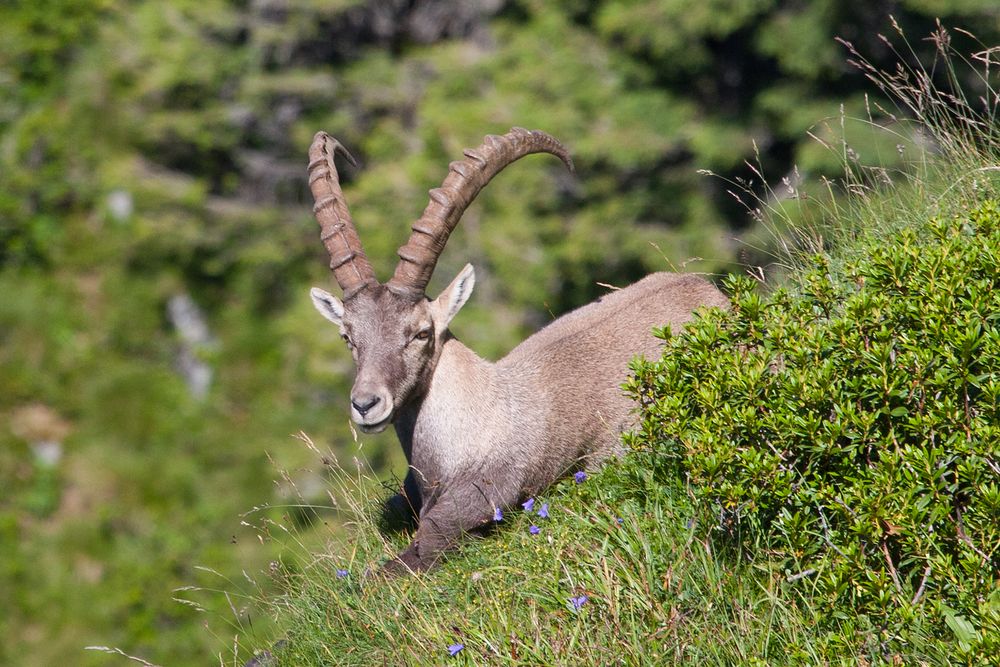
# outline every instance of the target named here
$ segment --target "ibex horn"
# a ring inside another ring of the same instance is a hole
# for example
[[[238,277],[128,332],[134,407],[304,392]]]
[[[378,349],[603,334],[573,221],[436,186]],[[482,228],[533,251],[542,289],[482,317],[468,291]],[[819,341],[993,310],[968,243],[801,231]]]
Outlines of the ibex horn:
[[[412,233],[407,243],[399,249],[400,260],[387,287],[394,292],[416,298],[422,296],[448,238],[468,206],[487,183],[509,164],[528,154],[546,152],[559,157],[571,172],[575,169],[566,147],[543,131],[514,128],[503,136],[488,135],[478,148],[464,150],[466,159],[450,163],[448,174],[441,186],[430,191],[430,200],[421,217],[412,227]]]
[[[323,131],[316,133],[309,150],[309,183],[315,202],[313,210],[321,231],[321,238],[331,258],[330,267],[336,280],[342,289],[344,298],[349,298],[370,284],[377,283],[372,267],[364,252],[340,186],[338,173],[334,163],[334,155],[339,152],[353,165],[358,166],[351,154],[335,139]]]

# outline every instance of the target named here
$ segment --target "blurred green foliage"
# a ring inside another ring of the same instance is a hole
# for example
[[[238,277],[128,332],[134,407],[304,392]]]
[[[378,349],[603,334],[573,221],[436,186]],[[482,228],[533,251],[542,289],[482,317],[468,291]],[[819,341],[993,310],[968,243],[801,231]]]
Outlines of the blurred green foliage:
[[[575,179],[546,158],[530,157],[496,179],[453,237],[431,289],[442,285],[468,260],[476,264],[482,280],[456,331],[485,356],[497,356],[550,317],[602,293],[598,282],[624,284],[651,270],[677,267],[716,273],[738,262],[770,260],[754,250],[760,232],[724,181],[697,175],[706,168],[770,197],[756,169],[779,178],[797,164],[803,178],[840,172],[841,154],[811,145],[807,129],[835,144],[843,113],[853,152],[891,162],[900,158],[868,124],[864,77],[846,64],[833,36],[843,36],[879,64],[894,57],[878,33],[890,31],[889,11],[911,36],[928,34],[936,17],[971,29],[988,45],[1000,36],[1000,17],[992,2],[937,3],[926,0],[720,3],[701,0],[443,3],[179,0],[43,0],[0,5],[0,545],[1,663],[32,665],[98,663],[104,656],[80,651],[88,644],[114,645],[156,661],[186,664],[231,645],[230,603],[218,595],[203,601],[217,637],[200,629],[205,616],[172,600],[172,589],[191,584],[233,590],[194,566],[208,566],[233,581],[256,573],[277,550],[240,521],[253,507],[283,504],[288,482],[322,493],[304,447],[286,436],[303,428],[341,451],[355,451],[344,408],[351,365],[334,332],[311,311],[304,288],[329,279],[310,213],[304,171],[306,146],[318,128],[334,133],[362,160],[362,170],[345,170],[345,188],[368,252],[381,275],[388,276],[408,226],[462,148],[513,125],[543,128],[567,143],[578,165]],[[204,314],[212,339],[192,347],[172,323],[166,305],[177,295],[189,295]],[[177,367],[185,349],[215,371],[205,399],[193,396]],[[366,441],[362,453],[381,471],[401,460],[391,435]],[[248,524],[284,512],[272,507],[250,513]],[[236,601],[234,624],[254,622]],[[274,484],[275,467],[289,470],[288,479]]]

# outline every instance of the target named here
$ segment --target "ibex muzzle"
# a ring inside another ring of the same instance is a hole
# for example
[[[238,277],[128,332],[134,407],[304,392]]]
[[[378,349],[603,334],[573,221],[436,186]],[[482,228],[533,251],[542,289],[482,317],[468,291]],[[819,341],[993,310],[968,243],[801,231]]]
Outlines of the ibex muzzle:
[[[465,151],[464,160],[452,163],[441,187],[430,191],[430,202],[399,253],[400,261],[390,282],[379,284],[364,253],[341,190],[333,157],[338,151],[354,162],[338,142],[320,131],[310,147],[309,181],[316,203],[314,209],[335,278],[343,290],[343,300],[315,287],[310,294],[320,314],[338,326],[354,357],[358,372],[350,397],[352,418],[365,432],[377,432],[393,424],[411,466],[396,504],[408,506],[420,517],[412,543],[384,568],[391,573],[428,569],[463,533],[490,523],[496,511],[541,491],[567,472],[595,464],[621,450],[620,432],[631,425],[630,404],[620,391],[631,357],[659,355],[660,345],[651,332],[654,327],[681,327],[700,306],[728,307],[728,301],[713,285],[695,276],[657,273],[557,319],[493,364],[482,359],[452,336],[448,325],[470,297],[476,278],[469,264],[434,301],[423,292],[449,236],[475,195],[503,168],[525,155],[547,151],[573,169],[568,153],[558,141],[542,132],[515,128],[503,136],[488,136],[479,148]]]

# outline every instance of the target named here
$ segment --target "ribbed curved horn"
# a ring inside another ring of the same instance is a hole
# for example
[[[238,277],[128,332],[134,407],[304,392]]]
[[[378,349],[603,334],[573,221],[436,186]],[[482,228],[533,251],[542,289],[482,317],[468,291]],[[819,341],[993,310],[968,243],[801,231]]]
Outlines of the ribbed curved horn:
[[[356,162],[347,150],[334,138],[321,131],[316,133],[309,150],[309,183],[315,202],[313,210],[321,231],[321,238],[331,258],[330,266],[336,280],[342,289],[344,298],[349,298],[368,285],[377,283],[373,269],[364,252],[340,186],[338,173],[334,163],[334,155],[339,152],[355,167]]]
[[[466,209],[482,189],[494,176],[511,163],[528,154],[546,152],[559,157],[571,172],[575,169],[567,149],[558,141],[542,131],[514,128],[504,136],[488,135],[479,148],[464,150],[466,159],[450,163],[448,174],[441,186],[430,191],[430,200],[421,217],[412,227],[412,233],[407,243],[399,249],[400,260],[387,287],[394,292],[415,297],[422,296],[448,238]]]

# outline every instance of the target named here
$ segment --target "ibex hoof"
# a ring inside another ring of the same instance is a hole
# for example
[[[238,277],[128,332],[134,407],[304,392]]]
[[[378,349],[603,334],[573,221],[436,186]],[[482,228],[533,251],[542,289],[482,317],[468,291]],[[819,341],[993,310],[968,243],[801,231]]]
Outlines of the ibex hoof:
[[[411,575],[418,571],[420,568],[413,568],[398,557],[390,560],[383,564],[379,569],[378,574],[386,578],[394,578]]]

